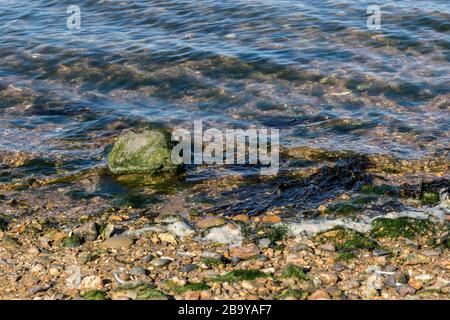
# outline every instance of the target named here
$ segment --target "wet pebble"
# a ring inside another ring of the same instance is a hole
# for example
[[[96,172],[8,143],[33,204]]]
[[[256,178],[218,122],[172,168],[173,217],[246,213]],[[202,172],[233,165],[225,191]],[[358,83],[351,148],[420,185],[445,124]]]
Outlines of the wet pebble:
[[[198,269],[198,265],[194,264],[189,264],[182,266],[180,270],[181,272],[185,272],[187,273],[192,271]]]
[[[412,287],[408,285],[404,284],[399,286],[398,285],[396,292],[402,297],[404,297],[408,295],[414,295],[416,291],[417,290]]]

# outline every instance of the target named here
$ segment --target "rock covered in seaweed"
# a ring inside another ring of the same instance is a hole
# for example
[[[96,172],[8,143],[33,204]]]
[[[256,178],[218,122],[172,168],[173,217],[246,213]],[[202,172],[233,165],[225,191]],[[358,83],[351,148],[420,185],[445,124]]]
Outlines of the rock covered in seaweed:
[[[171,150],[172,144],[169,133],[161,129],[149,129],[139,133],[129,132],[121,136],[114,145],[112,150],[108,158],[108,164],[111,172],[118,175],[127,174],[145,174],[154,175],[162,173],[176,173],[181,171],[182,167],[173,163],[171,159]]]

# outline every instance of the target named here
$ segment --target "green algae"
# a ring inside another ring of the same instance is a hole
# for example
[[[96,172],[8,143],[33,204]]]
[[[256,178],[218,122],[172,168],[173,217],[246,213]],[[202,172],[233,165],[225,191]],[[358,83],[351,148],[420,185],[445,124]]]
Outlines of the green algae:
[[[7,219],[4,216],[0,215],[0,231],[6,231],[8,227],[9,223]]]
[[[80,246],[82,243],[82,238],[79,236],[75,234],[73,234],[65,238],[63,243],[65,247],[73,248],[76,247]]]
[[[287,235],[289,231],[289,226],[287,225],[280,225],[272,227],[267,236],[269,240],[273,243],[275,243],[279,241],[282,241]]]
[[[106,300],[107,298],[106,293],[100,290],[91,290],[81,294],[81,297],[85,299],[86,300]]]
[[[384,185],[376,185],[366,184],[361,187],[359,191],[360,192],[364,194],[387,195],[386,196],[395,194],[396,192],[396,188],[392,186]]]
[[[166,172],[174,174],[180,172],[182,167],[173,163],[171,159],[171,151],[173,144],[170,138],[170,133],[161,129],[151,129],[138,133],[128,132],[119,138],[114,145],[108,157],[108,163],[110,171],[116,175],[131,174],[140,174],[155,175]]]
[[[247,270],[243,269],[237,269],[224,274],[224,275],[213,278],[214,281],[221,282],[235,282],[245,280],[250,281],[254,280],[258,278],[266,278],[270,277],[270,275],[259,270],[251,269]]]
[[[391,238],[404,237],[410,239],[414,239],[420,236],[428,235],[433,232],[433,226],[429,221],[407,217],[401,217],[396,219],[382,218],[378,218],[374,220],[372,224],[372,228],[370,233],[373,237],[377,238],[386,237]]]
[[[319,233],[316,237],[317,240],[322,243],[331,241],[339,251],[349,251],[359,249],[365,249],[370,250],[378,248],[378,243],[374,240],[368,237],[362,233],[357,231],[338,226],[330,230]]]
[[[423,192],[420,197],[419,199],[423,206],[424,205],[428,205],[433,206],[439,204],[440,200],[440,196],[438,192]]]
[[[340,253],[336,256],[335,261],[339,262],[352,260],[353,259],[357,258],[357,255],[355,253],[351,252],[343,252],[341,253]]]
[[[296,300],[305,300],[309,297],[309,292],[304,290],[299,289],[295,289],[291,287],[289,287],[284,290],[278,295],[275,298],[279,300],[295,299]]]
[[[179,295],[183,294],[189,291],[198,291],[209,290],[210,288],[207,284],[203,283],[190,283],[183,285],[179,285],[172,281],[167,281],[165,284],[168,290],[173,292]]]
[[[330,206],[325,210],[325,214],[347,215],[361,211],[361,209],[359,206],[347,203],[338,203]]]
[[[284,278],[294,278],[302,280],[308,280],[309,278],[302,268],[293,264],[287,264],[283,269],[281,275]]]

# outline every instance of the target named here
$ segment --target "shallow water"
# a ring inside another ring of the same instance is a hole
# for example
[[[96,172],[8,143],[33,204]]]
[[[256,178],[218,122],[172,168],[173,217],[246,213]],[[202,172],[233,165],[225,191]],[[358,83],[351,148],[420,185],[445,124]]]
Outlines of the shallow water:
[[[450,104],[450,5],[447,0],[389,2],[382,6],[381,31],[369,31],[366,26],[366,9],[370,1],[223,0],[169,1],[75,1],[81,9],[81,31],[68,30],[66,26],[66,9],[73,1],[44,1],[2,0],[0,6],[0,149],[33,152],[62,162],[57,170],[69,172],[102,164],[112,137],[129,127],[160,124],[170,127],[189,127],[193,120],[203,120],[206,127],[236,127],[263,126],[281,129],[281,145],[286,146],[309,145],[322,148],[353,150],[363,154],[387,153],[400,158],[419,158],[447,152],[449,148]],[[56,170],[39,169],[17,175],[37,174],[52,175]],[[195,174],[202,177],[217,174],[218,170],[209,168]]]

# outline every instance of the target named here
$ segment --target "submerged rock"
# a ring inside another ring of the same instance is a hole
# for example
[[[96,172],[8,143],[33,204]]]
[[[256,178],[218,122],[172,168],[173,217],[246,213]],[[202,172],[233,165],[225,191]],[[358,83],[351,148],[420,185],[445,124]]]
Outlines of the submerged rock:
[[[172,144],[169,133],[162,130],[150,129],[140,133],[134,133],[130,132],[121,136],[114,145],[112,150],[108,158],[109,169],[115,174],[145,174],[154,175],[167,172],[174,173],[179,172],[181,167],[173,163],[171,159],[171,150]]]

